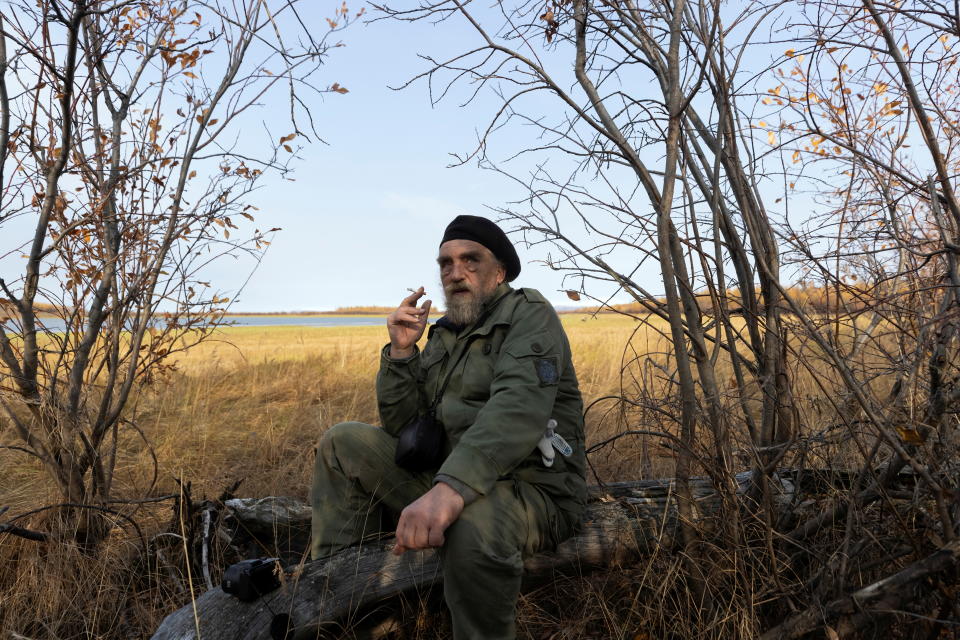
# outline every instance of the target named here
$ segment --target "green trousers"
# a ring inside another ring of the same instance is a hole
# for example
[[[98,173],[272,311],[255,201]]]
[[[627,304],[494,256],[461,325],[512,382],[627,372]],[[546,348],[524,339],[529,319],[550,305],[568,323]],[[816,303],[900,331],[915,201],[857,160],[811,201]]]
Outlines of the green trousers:
[[[553,502],[532,485],[518,480],[506,479],[497,482],[493,490],[466,507],[459,518],[445,531],[445,542],[440,551],[443,570],[445,600],[451,612],[454,640],[513,640],[516,636],[516,603],[520,588],[524,557],[555,544],[571,533]],[[318,559],[359,542],[367,535],[389,530],[401,510],[432,487],[433,473],[412,473],[394,465],[395,439],[380,428],[360,423],[342,423],[328,430],[320,440],[311,493],[312,511],[312,558]]]

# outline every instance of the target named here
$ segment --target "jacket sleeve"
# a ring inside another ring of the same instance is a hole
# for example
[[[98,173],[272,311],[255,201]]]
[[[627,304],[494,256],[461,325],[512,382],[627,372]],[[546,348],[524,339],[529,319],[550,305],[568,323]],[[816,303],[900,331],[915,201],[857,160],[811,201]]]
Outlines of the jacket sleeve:
[[[414,345],[414,354],[405,359],[396,359],[389,356],[390,343],[381,350],[380,366],[376,386],[378,405],[382,427],[392,435],[397,436],[400,430],[418,414],[420,396],[418,383],[420,368],[420,352],[418,346]]]
[[[438,473],[455,478],[481,494],[488,494],[499,478],[508,474],[530,455],[543,435],[554,406],[563,363],[568,361],[567,346],[557,314],[547,302],[528,302],[517,307],[508,333],[495,364],[489,399],[478,413],[475,422],[465,432],[442,466]]]

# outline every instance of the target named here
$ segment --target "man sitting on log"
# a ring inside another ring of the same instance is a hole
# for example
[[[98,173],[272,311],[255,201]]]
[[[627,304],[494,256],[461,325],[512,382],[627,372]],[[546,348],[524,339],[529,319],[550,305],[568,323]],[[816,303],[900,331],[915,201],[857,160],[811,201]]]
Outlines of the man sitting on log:
[[[485,218],[461,215],[448,224],[440,245],[438,263],[448,313],[431,326],[423,352],[416,346],[427,324],[431,301],[415,306],[424,293],[423,286],[409,295],[387,319],[390,342],[383,348],[376,393],[383,429],[356,422],[334,425],[321,438],[312,486],[312,555],[315,560],[351,546],[379,528],[381,510],[399,515],[394,553],[439,547],[443,565],[444,595],[452,616],[455,640],[515,638],[515,611],[525,556],[557,545],[577,530],[586,505],[585,464],[582,403],[567,338],[555,311],[538,291],[509,287],[522,269],[517,253],[500,227]],[[438,455],[432,459],[427,445],[438,442]]]

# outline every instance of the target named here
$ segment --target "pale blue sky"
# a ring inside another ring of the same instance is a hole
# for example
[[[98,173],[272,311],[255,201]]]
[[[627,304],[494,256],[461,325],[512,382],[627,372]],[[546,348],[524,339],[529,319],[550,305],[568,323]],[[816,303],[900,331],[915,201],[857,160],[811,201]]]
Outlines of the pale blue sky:
[[[330,94],[317,104],[314,113],[319,130],[328,144],[315,144],[301,150],[294,182],[268,185],[259,194],[258,227],[283,227],[234,307],[237,311],[320,310],[363,304],[396,305],[409,287],[425,286],[429,295],[438,301],[439,287],[435,263],[436,249],[446,223],[459,213],[496,217],[485,205],[498,206],[522,194],[503,177],[472,165],[449,168],[450,153],[468,151],[476,140],[477,131],[494,112],[496,103],[483,97],[465,108],[450,99],[431,109],[426,83],[421,82],[401,91],[390,90],[426,68],[417,52],[437,54],[465,49],[477,36],[460,21],[436,27],[426,23],[410,24],[382,21],[369,24],[356,23],[341,34],[346,46],[332,52],[323,81],[338,82],[349,89],[348,95]],[[524,270],[514,285],[535,287],[557,304],[572,304],[562,292],[561,275],[533,262],[546,258],[546,247],[525,248],[517,243]],[[229,289],[231,268],[214,280]],[[647,273],[654,288],[660,273]]]
[[[248,282],[254,260],[223,258],[206,267],[202,275],[219,292],[236,300],[230,311],[331,310],[341,306],[397,304],[407,293],[406,289],[424,286],[430,298],[441,301],[435,258],[444,227],[455,215],[466,213],[496,217],[484,205],[499,206],[523,194],[503,177],[472,165],[449,169],[450,153],[470,150],[499,103],[489,93],[465,108],[452,99],[432,109],[424,81],[402,91],[392,90],[426,68],[418,53],[458,53],[479,40],[461,17],[440,26],[382,21],[368,22],[370,13],[335,36],[346,45],[332,50],[325,67],[313,78],[317,85],[341,84],[350,93],[300,94],[309,101],[317,130],[326,143],[293,140],[299,159],[294,162],[293,182],[274,177],[264,180],[249,202],[259,207],[255,224],[236,219],[242,231],[282,227]],[[261,109],[246,113],[239,130],[224,137],[228,143],[239,132],[238,142],[255,154],[267,130],[274,139],[291,131],[282,87]],[[22,245],[31,237],[36,220],[28,215],[5,221],[0,246],[0,275],[10,283],[18,283],[23,270]],[[546,258],[546,249],[527,250],[517,243],[524,269],[515,285],[538,288],[552,301],[572,305],[562,291],[561,275],[531,261]],[[303,3],[319,34],[326,31],[325,17],[333,15],[341,0]],[[215,77],[217,60],[207,61],[204,73]],[[350,3],[351,13],[360,10],[362,3]]]
[[[481,45],[481,38],[461,15],[456,15],[438,25],[387,20],[352,25],[341,34],[345,46],[331,54],[323,80],[349,88],[348,95],[329,94],[313,111],[326,142],[302,149],[295,182],[264,188],[258,225],[283,228],[236,304],[235,311],[326,310],[340,306],[397,304],[409,288],[425,285],[429,296],[438,302],[440,290],[434,259],[444,227],[458,213],[497,217],[491,209],[522,198],[528,192],[503,176],[472,164],[450,168],[451,154],[473,150],[478,136],[502,103],[489,86],[464,106],[471,87],[464,82],[435,107],[431,107],[427,83],[422,80],[401,91],[390,90],[429,68],[421,53],[442,60]],[[579,287],[578,280],[563,281],[562,274],[536,263],[547,258],[550,245],[526,247],[513,235],[524,268],[515,285],[537,288],[556,305],[573,305],[562,289]],[[634,250],[622,248],[604,259],[653,295],[663,291],[659,264]],[[554,52],[541,38],[522,53],[537,57],[560,86],[576,85],[569,46]],[[502,160],[522,148],[539,146],[538,128],[514,123],[497,132],[489,146],[492,155]],[[562,118],[563,106],[557,96],[542,91],[525,98],[520,108],[532,118],[543,117],[553,124]],[[636,188],[636,177],[630,172],[607,168],[605,174],[617,183],[605,186],[580,176],[594,198],[611,198],[613,190],[628,192]],[[571,160],[556,153],[512,161],[513,174],[524,177],[537,162],[546,160],[555,176],[569,175]],[[644,70],[622,68],[615,79],[640,94],[651,79]],[[606,283],[592,283],[588,290],[594,296],[628,303],[629,298]],[[586,240],[582,224],[568,213],[562,230],[590,247],[598,240]],[[640,151],[654,167],[662,162],[658,145]],[[614,234],[624,231],[604,213],[604,228]],[[631,204],[640,213],[648,206],[642,192]],[[484,14],[494,10],[474,2],[470,10]],[[500,26],[503,17],[488,14],[488,25]],[[213,279],[225,285],[232,276]],[[434,93],[444,86],[437,81]]]
[[[441,24],[358,21],[338,35],[346,46],[334,49],[315,81],[322,85],[340,84],[350,90],[347,94],[328,93],[311,101],[316,128],[327,144],[315,143],[300,147],[292,182],[271,177],[251,198],[258,209],[256,228],[282,228],[248,282],[252,261],[223,259],[202,274],[223,295],[236,299],[231,311],[329,310],[344,306],[397,304],[410,289],[423,285],[436,303],[441,302],[435,256],[444,227],[456,214],[467,213],[497,217],[487,206],[497,207],[522,198],[527,192],[500,174],[478,168],[475,163],[449,169],[452,154],[473,150],[479,133],[502,103],[488,88],[467,106],[461,105],[471,88],[463,84],[437,107],[431,107],[427,84],[423,80],[401,91],[391,90],[428,68],[418,52],[442,59],[480,45],[479,35],[459,15]],[[514,285],[537,288],[556,304],[573,305],[562,290],[580,286],[578,281],[563,282],[561,274],[536,263],[546,259],[549,245],[526,247],[513,235],[524,269]],[[266,128],[274,139],[290,131],[283,95],[244,120],[240,143],[257,145]],[[625,248],[604,258],[654,295],[662,291],[659,267],[651,258],[638,265],[641,253]],[[525,147],[538,145],[536,128],[515,123],[495,134],[492,154],[502,159]],[[569,49],[554,53],[542,42],[530,42],[533,51],[560,85],[574,85]],[[544,92],[528,97],[521,108],[533,118],[544,116],[553,122],[562,117],[562,106],[556,97]],[[637,179],[629,173],[607,168],[604,173],[617,183],[589,185],[590,195],[605,200],[615,190],[633,190]],[[532,169],[534,160],[547,160],[555,176],[569,175],[570,159],[552,153],[513,162],[512,171],[521,178]],[[310,4],[318,30],[326,30],[325,17],[332,14],[339,1]],[[33,221],[23,218],[6,224],[4,235],[28,238]],[[648,77],[624,68],[617,79],[640,93]],[[9,274],[19,258],[14,253],[0,262],[0,275]],[[575,217],[563,230],[580,240],[582,226]],[[595,283],[589,292],[604,299],[615,290]],[[647,205],[642,195],[631,203],[641,213]],[[617,221],[607,221],[615,235]],[[614,302],[628,301],[621,293]]]

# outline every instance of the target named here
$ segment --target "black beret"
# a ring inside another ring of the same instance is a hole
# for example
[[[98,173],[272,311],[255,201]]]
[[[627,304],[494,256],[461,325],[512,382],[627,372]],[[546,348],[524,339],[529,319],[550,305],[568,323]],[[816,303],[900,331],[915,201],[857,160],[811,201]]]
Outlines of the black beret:
[[[475,241],[488,249],[506,266],[506,282],[513,281],[519,274],[521,270],[521,263],[514,247],[500,227],[490,220],[482,217],[470,215],[459,215],[447,226],[440,244],[453,240],[461,239]]]

